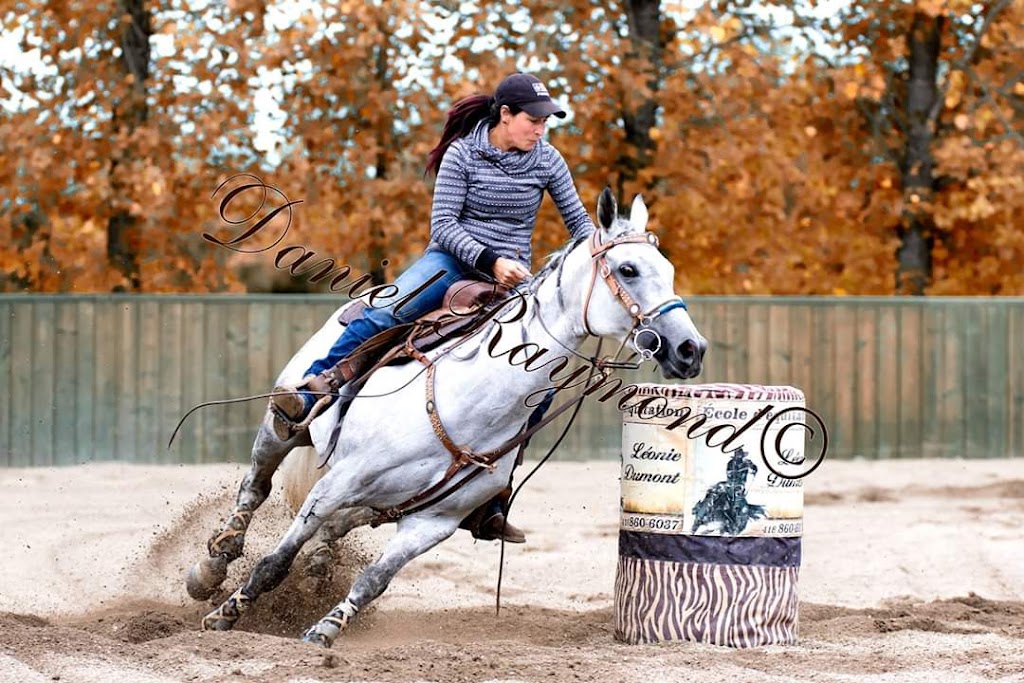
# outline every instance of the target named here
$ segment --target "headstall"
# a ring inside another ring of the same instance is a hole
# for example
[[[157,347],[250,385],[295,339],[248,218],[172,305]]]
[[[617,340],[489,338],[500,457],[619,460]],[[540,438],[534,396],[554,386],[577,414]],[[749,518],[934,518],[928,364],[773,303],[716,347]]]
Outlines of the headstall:
[[[606,242],[600,242],[600,233],[596,230],[590,240],[592,267],[591,279],[585,300],[583,315],[584,330],[591,336],[598,336],[590,327],[588,319],[590,303],[599,272],[612,294],[623,306],[632,318],[634,322],[631,332],[633,336],[633,344],[642,361],[650,361],[660,349],[661,337],[649,327],[656,318],[677,308],[688,309],[681,297],[675,296],[644,312],[640,306],[619,282],[607,261],[607,252],[616,246],[629,243],[644,243],[657,247],[659,243],[657,235],[650,232],[624,235]],[[654,348],[643,347],[639,342],[644,334],[652,335],[655,340]]]

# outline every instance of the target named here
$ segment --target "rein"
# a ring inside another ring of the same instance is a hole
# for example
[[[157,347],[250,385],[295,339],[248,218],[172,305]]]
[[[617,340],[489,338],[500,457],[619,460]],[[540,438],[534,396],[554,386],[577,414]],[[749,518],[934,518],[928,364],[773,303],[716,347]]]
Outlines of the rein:
[[[522,431],[496,448],[480,453],[467,446],[454,443],[441,421],[437,411],[435,388],[436,362],[407,345],[406,352],[427,367],[426,386],[426,407],[432,428],[439,441],[452,456],[452,462],[438,482],[403,503],[380,511],[370,522],[371,527],[398,520],[405,516],[425,509],[445,499],[484,470],[493,471],[495,462],[573,406],[579,407],[586,395],[585,389],[577,401],[569,401],[548,414],[533,427]],[[651,360],[660,348],[660,337],[648,327],[654,319],[676,308],[687,308],[680,296],[673,297],[645,312],[641,308],[614,276],[606,260],[606,253],[615,246],[628,243],[644,243],[657,247],[657,236],[652,233],[626,235],[604,243],[599,242],[599,234],[596,230],[590,242],[593,267],[583,311],[584,329],[589,336],[597,336],[588,323],[589,307],[599,271],[615,297],[635,321],[631,330],[640,359],[635,364],[615,360],[625,346],[625,339],[613,358],[588,358],[564,345],[548,329],[538,312],[537,317],[545,331],[561,346],[591,366],[588,386],[595,370],[605,379],[609,368],[639,368],[643,361]],[[654,334],[658,344],[653,350],[642,347],[637,343],[641,333]],[[470,464],[478,468],[448,487],[449,483]],[[452,346],[444,350],[438,360],[456,347]]]
[[[477,453],[467,448],[456,446],[447,435],[436,414],[436,406],[430,404],[432,399],[428,399],[428,410],[431,414],[431,422],[439,439],[452,454],[453,460],[440,481],[403,503],[381,511],[369,522],[372,528],[384,523],[397,521],[407,515],[419,512],[442,501],[484,471],[493,471],[495,462],[516,447],[528,440],[537,432],[569,409],[581,403],[586,394],[582,394],[576,401],[570,401],[549,412],[543,419],[532,427],[524,430],[498,447],[482,453]],[[476,465],[477,469],[472,471],[449,488],[442,490],[455,476],[469,465]],[[428,367],[428,396],[432,396],[433,364]]]

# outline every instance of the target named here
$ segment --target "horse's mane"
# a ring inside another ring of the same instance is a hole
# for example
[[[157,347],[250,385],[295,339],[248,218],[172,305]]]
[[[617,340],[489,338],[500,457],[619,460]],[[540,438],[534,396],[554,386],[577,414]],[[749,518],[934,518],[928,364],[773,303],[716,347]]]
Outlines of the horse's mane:
[[[549,255],[545,264],[533,278],[529,287],[529,292],[533,294],[543,281],[554,272],[558,271],[560,276],[560,268],[566,257],[574,248],[590,237],[571,239],[561,247]],[[609,239],[615,239],[635,230],[629,220],[617,215],[610,229]],[[556,283],[561,288],[560,281]]]
[[[580,237],[582,238],[571,239],[561,247],[550,254],[542,268],[533,277],[529,286],[529,293],[536,293],[538,287],[553,273],[560,272],[560,267],[569,253],[578,245],[582,242],[588,239],[588,237]],[[560,287],[561,283],[555,283]]]

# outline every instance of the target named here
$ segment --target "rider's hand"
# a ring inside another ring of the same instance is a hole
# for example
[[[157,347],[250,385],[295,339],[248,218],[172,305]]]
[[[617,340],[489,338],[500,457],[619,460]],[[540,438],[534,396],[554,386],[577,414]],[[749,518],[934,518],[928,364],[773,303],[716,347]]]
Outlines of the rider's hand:
[[[500,284],[509,287],[513,287],[532,275],[527,268],[517,261],[503,257],[499,257],[495,262],[493,266],[493,272],[495,277]]]

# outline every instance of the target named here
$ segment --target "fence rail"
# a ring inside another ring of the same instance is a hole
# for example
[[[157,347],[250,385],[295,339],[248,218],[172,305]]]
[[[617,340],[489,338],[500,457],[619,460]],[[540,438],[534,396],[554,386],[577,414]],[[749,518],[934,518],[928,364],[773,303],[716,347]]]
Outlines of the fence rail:
[[[179,463],[246,460],[265,401],[207,408],[192,415],[170,451],[165,446],[175,424],[188,408],[200,402],[266,392],[287,359],[340,303],[336,297],[283,295],[95,296],[0,295],[0,466],[50,465],[102,460]],[[998,457],[1024,454],[1024,298],[773,298],[691,297],[690,312],[711,343],[701,381],[795,385],[805,391],[808,406],[820,414],[831,432],[830,457]],[[612,402],[588,401],[559,456],[581,459],[618,457],[620,417]],[[624,382],[663,381],[650,371],[625,373]],[[537,436],[533,452],[551,443],[557,428]]]

